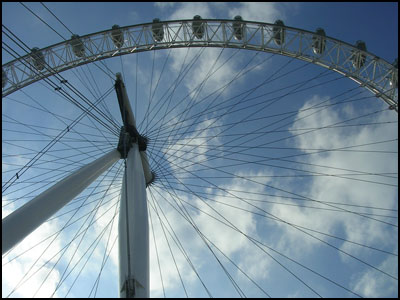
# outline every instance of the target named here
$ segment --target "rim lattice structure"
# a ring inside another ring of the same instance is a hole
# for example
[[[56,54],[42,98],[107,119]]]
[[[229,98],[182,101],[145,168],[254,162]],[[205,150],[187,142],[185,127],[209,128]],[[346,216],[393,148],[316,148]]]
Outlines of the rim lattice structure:
[[[113,41],[113,29],[86,35],[80,38],[85,50],[81,57],[75,56],[71,41],[63,42],[41,49],[44,60],[49,67],[39,72],[32,65],[32,55],[26,55],[3,65],[3,78],[7,78],[7,84],[3,84],[3,96],[7,96],[17,90],[39,80],[75,67],[85,64],[116,56],[151,50],[187,47],[221,47],[253,50],[279,54],[304,60],[335,71],[353,80],[367,89],[383,100],[393,109],[398,110],[396,86],[398,78],[398,68],[373,54],[359,49],[345,42],[329,37],[323,37],[324,51],[314,51],[314,40],[319,37],[313,32],[286,26],[278,26],[286,34],[282,43],[276,43],[275,38],[277,25],[272,24],[246,21],[240,22],[242,34],[239,40],[236,34],[237,30],[232,20],[217,20],[203,19],[202,24],[204,32],[201,37],[193,31],[192,20],[184,20],[166,21],[158,23],[163,32],[163,36],[161,40],[154,36],[151,23],[122,27],[120,28],[124,38],[124,44],[117,50]],[[355,54],[363,58],[364,62],[358,65],[353,63]]]

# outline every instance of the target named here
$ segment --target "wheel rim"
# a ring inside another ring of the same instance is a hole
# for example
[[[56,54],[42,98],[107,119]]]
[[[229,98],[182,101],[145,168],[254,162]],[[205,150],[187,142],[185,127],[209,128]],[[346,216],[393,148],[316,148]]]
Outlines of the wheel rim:
[[[143,106],[135,109],[136,113],[142,117],[140,130],[149,137],[149,148],[152,149],[151,163],[157,175],[158,179],[148,192],[151,215],[150,224],[160,232],[167,230],[168,226],[167,220],[161,216],[166,212],[178,218],[184,219],[181,214],[185,215],[190,210],[190,199],[204,212],[191,213],[190,216],[198,223],[206,227],[207,221],[213,225],[220,224],[224,219],[219,215],[220,221],[216,221],[208,216],[205,212],[214,213],[216,217],[219,211],[229,215],[230,209],[227,205],[238,205],[239,201],[244,199],[241,209],[248,209],[253,211],[252,218],[243,223],[235,223],[229,222],[214,232],[222,235],[225,230],[232,230],[232,226],[241,225],[256,237],[260,235],[251,221],[267,230],[266,225],[259,224],[260,213],[273,218],[285,220],[286,226],[281,222],[271,226],[275,226],[284,233],[291,237],[290,232],[295,228],[291,225],[287,225],[290,213],[286,208],[299,202],[299,198],[304,202],[325,208],[324,213],[330,213],[334,211],[338,214],[354,215],[363,220],[362,225],[368,226],[377,219],[382,220],[382,216],[373,216],[381,212],[386,211],[387,207],[363,208],[368,213],[375,214],[371,215],[360,216],[361,212],[349,214],[345,211],[354,211],[354,206],[344,206],[333,200],[321,205],[321,197],[312,197],[316,195],[322,196],[317,191],[305,196],[290,189],[283,193],[284,188],[290,186],[290,180],[282,177],[279,185],[270,184],[271,176],[292,176],[306,185],[308,176],[313,174],[312,178],[317,182],[312,188],[320,188],[331,181],[323,179],[335,177],[339,182],[350,180],[355,185],[364,184],[368,181],[374,181],[369,183],[380,188],[383,186],[392,190],[396,188],[394,182],[397,168],[393,167],[380,173],[375,171],[355,169],[351,166],[350,162],[357,159],[356,153],[360,156],[369,153],[369,159],[364,157],[364,161],[373,160],[369,163],[373,166],[373,162],[382,160],[379,156],[385,151],[385,157],[393,156],[397,148],[397,142],[393,134],[388,135],[384,127],[384,122],[393,122],[397,121],[389,118],[395,112],[387,112],[378,101],[368,101],[373,97],[367,92],[363,91],[355,84],[350,84],[343,95],[337,94],[324,103],[326,99],[316,98],[302,105],[291,104],[290,108],[275,111],[274,103],[285,103],[286,98],[301,97],[301,90],[314,85],[299,80],[292,84],[286,84],[281,92],[274,84],[280,81],[279,77],[287,71],[287,78],[295,77],[293,70],[310,67],[311,63],[299,64],[296,58],[277,57],[273,54],[258,54],[248,51],[242,51],[235,55],[236,49],[217,49],[208,51],[208,56],[213,58],[218,64],[209,63],[210,67],[203,74],[209,75],[231,56],[235,57],[243,52],[250,53],[243,56],[249,59],[241,64],[242,67],[249,63],[245,69],[238,69],[223,81],[218,83],[224,87],[224,83],[229,81],[237,76],[236,80],[225,88],[217,91],[213,95],[221,93],[217,102],[212,96],[201,102],[201,96],[205,96],[204,90],[213,91],[213,82],[228,71],[222,67],[222,71],[218,71],[205,81],[199,79],[198,85],[191,84],[198,87],[187,99],[191,106],[183,102],[183,97],[177,98],[176,94],[185,94],[174,89],[174,79],[170,87],[171,97],[161,98],[162,94],[158,89],[168,77],[158,77],[153,66],[158,66],[162,71],[164,62],[168,69],[173,70],[174,66],[169,60],[175,59],[180,62],[186,61],[185,67],[179,68],[181,64],[176,64],[177,70],[176,80],[182,79],[181,71],[193,72],[193,78],[197,72],[185,69],[187,63],[196,58],[196,53],[200,53],[203,49],[193,49],[187,50],[183,48],[180,55],[170,54],[175,57],[168,58],[170,51],[142,53],[138,54],[147,59],[151,62],[147,72],[150,83],[145,92],[140,90],[140,81],[137,89],[131,88],[131,96],[135,95],[138,90],[139,95],[131,98],[140,98],[148,100]],[[76,159],[80,151],[84,152],[82,161],[88,161],[109,147],[116,146],[115,137],[111,134],[116,127],[109,128],[110,134],[101,137],[100,130],[92,131],[97,126],[102,127],[101,123],[94,126],[89,123],[80,123],[74,127],[59,121],[63,126],[52,132],[60,132],[61,128],[67,134],[75,130],[79,133],[69,139],[62,140],[64,146],[71,151],[71,155],[63,155],[62,166],[68,170],[73,168],[66,168],[72,161],[77,165]],[[240,74],[252,68],[257,75],[257,67],[263,60],[267,66],[271,56],[278,61],[280,68],[275,68],[270,79],[266,78],[254,82],[253,86],[247,87],[239,82]],[[347,126],[346,120],[354,120],[351,125],[356,125],[356,120],[364,120],[369,120],[367,125],[363,125],[363,128],[374,127],[372,131],[366,131],[370,135],[369,143],[379,143],[386,146],[376,152],[376,148],[367,148],[375,154],[361,151],[362,143],[357,141],[362,140],[356,130],[357,126]],[[169,249],[170,245],[179,254],[176,258],[183,274],[188,274],[191,265],[186,261],[184,254],[189,250],[179,251],[179,242],[174,245],[174,232],[165,232],[165,236],[169,237],[169,243],[163,242],[163,247],[157,246],[161,256],[161,249]],[[309,71],[308,82],[316,81],[316,89],[324,87],[323,82],[329,82],[334,85],[341,77],[328,76],[331,72],[324,73],[323,69]],[[225,260],[225,264],[231,266],[228,259],[222,255],[216,247],[215,241],[213,231],[204,227],[205,240],[200,236],[194,240],[196,245],[203,244],[207,241],[218,257]],[[346,163],[333,165],[342,173],[335,176],[330,173],[322,172],[321,162],[334,161],[339,160],[340,154],[346,153]],[[247,245],[252,245],[256,250],[260,246],[265,250],[264,255],[268,257],[272,256],[277,260],[282,257],[271,249],[254,241],[245,236],[239,234],[237,238]],[[24,180],[26,186],[32,183],[34,176],[42,168],[44,173],[47,166],[40,163],[56,159],[58,152],[49,152],[35,166],[35,173]],[[281,170],[286,170],[296,161],[298,166],[298,157],[309,157],[311,152],[319,152],[317,158],[304,160],[299,168],[303,171],[289,170],[289,173],[281,173]],[[266,201],[265,197],[271,198],[275,196],[281,200],[286,199],[285,205],[267,202],[260,202],[271,206],[270,210],[266,210],[264,206],[257,208],[253,206],[261,201]],[[15,137],[21,137],[22,142],[10,142],[18,145],[16,153],[26,153],[27,149],[22,143],[29,142],[24,133],[13,132]],[[296,216],[300,216],[299,212],[303,212],[304,217],[311,217],[313,209],[304,207],[305,206],[296,206],[292,212]],[[103,182],[112,182],[121,165],[116,165],[107,176]],[[35,129],[40,131],[40,137],[45,137],[38,123],[27,123],[31,136]],[[80,133],[87,136],[96,132],[95,136],[98,140],[85,139],[79,148],[76,145],[82,137],[78,137]],[[233,250],[223,244],[219,246],[225,253],[234,255],[238,243],[233,243]],[[100,104],[105,115],[107,115],[113,96],[108,96],[105,104]],[[165,210],[169,205],[167,199],[174,203],[178,198],[180,202],[175,212]],[[326,228],[326,233],[330,233],[330,222],[335,225],[342,220],[342,217],[331,217]],[[226,204],[217,204],[219,208],[215,213],[206,203],[214,202],[221,199]],[[373,103],[367,111],[364,105],[352,107],[351,103],[363,103],[363,100]],[[237,295],[242,295],[243,291],[233,283],[228,281],[231,288]],[[344,135],[345,130],[349,131],[349,136],[346,140],[348,144],[339,143],[339,137]],[[374,180],[364,180],[363,177],[386,179],[385,184],[379,184]],[[188,91],[190,74],[185,76],[180,84],[186,84],[185,89]],[[331,131],[332,140],[322,139],[324,130]],[[17,121],[20,127],[23,120],[8,118],[5,122],[9,125]],[[258,89],[251,90],[264,81],[268,81],[271,86],[267,88],[263,86]],[[289,149],[284,142],[293,138],[294,149]],[[29,141],[30,145],[36,144],[43,147],[49,140],[38,142]],[[174,279],[177,284],[181,282],[181,275],[177,271]],[[168,111],[174,108],[174,104],[181,109],[172,110],[170,114],[162,114],[163,110]],[[334,109],[347,102],[349,106],[345,109]],[[248,170],[236,171],[238,166],[248,166]],[[22,175],[18,169],[17,179],[23,179],[28,173]],[[316,245],[320,246],[321,242],[311,242],[303,247]],[[104,184],[113,189],[110,193],[118,193],[112,184]],[[225,273],[214,257],[214,261],[220,272]],[[297,278],[293,274],[288,276],[295,282],[301,282]],[[340,190],[341,184],[332,184],[334,190]],[[200,285],[206,280],[199,272],[198,276],[203,280],[196,283]],[[316,130],[313,126],[323,121],[325,123]],[[324,148],[319,139],[329,144],[328,149]],[[62,89],[67,90],[68,83],[59,84]],[[165,223],[157,227],[156,222],[160,218]],[[51,172],[58,170],[54,164],[49,167]],[[116,208],[115,203],[110,203],[105,208]],[[211,290],[203,290],[204,295],[212,295]],[[279,130],[284,130],[290,137],[279,134]],[[164,197],[165,203],[163,208],[158,202]],[[57,115],[66,123],[65,116],[61,117],[60,108]],[[155,125],[157,120],[164,123],[164,127]],[[234,91],[240,87],[241,91],[246,91],[241,95]],[[386,123],[391,128],[397,128],[395,123]],[[89,151],[89,145],[98,150],[98,152]],[[13,153],[6,153],[7,157],[3,157],[3,163]],[[360,112],[354,113],[354,107],[361,107]],[[114,93],[109,88],[101,94]],[[311,294],[314,289],[303,285]],[[302,220],[301,226],[308,225],[307,220]],[[192,228],[187,232],[196,232],[188,222],[187,226]],[[44,187],[46,179],[41,181],[40,188]],[[236,123],[247,124],[246,127],[237,126]],[[179,213],[179,207],[185,205],[185,209]],[[45,103],[47,109],[51,108],[51,103]],[[203,187],[198,187],[198,180],[201,180]],[[10,143],[9,135],[3,142]],[[276,156],[276,151],[281,151],[278,160]],[[346,204],[355,205],[358,203],[350,201]],[[381,222],[377,222],[382,226],[391,226]],[[52,148],[52,150],[65,151],[60,148]],[[7,130],[16,130],[17,128],[8,127]],[[54,182],[55,178],[47,179],[47,181]],[[349,226],[354,223],[348,221],[345,223]],[[197,58],[204,61],[204,55]],[[163,254],[171,256],[168,250]],[[197,276],[195,271],[191,270],[193,276]],[[157,114],[157,110],[160,106],[161,113]],[[13,118],[17,115],[8,114],[8,116]],[[267,149],[274,151],[268,155]],[[5,192],[2,197],[10,197]],[[320,215],[317,223],[322,223]],[[310,229],[317,230],[317,228],[309,228],[307,232],[310,233]],[[393,218],[384,218],[385,222]],[[268,266],[260,263],[264,269]],[[158,93],[158,100],[164,99],[164,101],[156,101]],[[372,199],[368,199],[367,203],[371,203]],[[249,259],[249,263],[257,264]],[[36,110],[41,107],[36,104]],[[341,252],[337,255],[347,255]],[[291,93],[286,95],[289,88]],[[46,112],[41,113],[45,115],[50,115]],[[49,126],[42,126],[49,130]],[[312,145],[306,149],[305,145]],[[192,160],[197,161],[194,166]],[[299,227],[295,231],[301,232]],[[113,122],[108,119],[109,125]],[[272,121],[266,124],[267,119]],[[298,241],[294,235],[293,240]],[[189,245],[188,249],[194,251]],[[297,118],[298,122],[292,123]],[[96,200],[93,195],[91,200]],[[242,273],[237,268],[237,273]],[[163,60],[157,60],[159,56]],[[55,90],[57,94],[61,90]],[[290,125],[284,125],[290,121]],[[33,153],[39,153],[36,149]],[[179,233],[180,227],[176,227]],[[377,273],[383,273],[374,269]],[[179,55],[183,58],[178,60]],[[228,96],[237,97],[232,99]],[[239,191],[234,188],[240,187]],[[25,187],[26,191],[32,192]],[[260,293],[266,294],[259,289]],[[307,136],[304,132],[309,132]],[[271,172],[269,168],[274,168]],[[100,187],[102,182],[98,182]],[[284,260],[288,265],[288,260]],[[186,267],[182,267],[185,262]],[[89,210],[94,211],[93,207]],[[109,246],[111,247],[112,239]],[[140,68],[140,64],[136,65]]]

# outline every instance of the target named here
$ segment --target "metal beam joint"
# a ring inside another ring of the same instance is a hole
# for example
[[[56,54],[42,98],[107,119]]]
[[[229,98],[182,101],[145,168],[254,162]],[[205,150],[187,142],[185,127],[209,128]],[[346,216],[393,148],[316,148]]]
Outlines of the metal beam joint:
[[[122,295],[126,295],[126,298],[134,298],[136,293],[135,292],[135,279],[127,279],[124,283],[124,284],[120,292]]]
[[[128,127],[122,126],[120,130],[120,135],[119,139],[118,146],[117,148],[121,155],[121,159],[123,159],[127,158],[128,153],[130,148],[131,148],[133,143],[138,143],[139,151],[141,152],[146,151],[147,148],[148,138],[139,134],[134,132]]]
[[[125,126],[122,126],[120,130],[120,135],[118,144],[117,148],[121,155],[121,159],[126,159],[129,151],[132,146],[132,144],[137,142],[137,139],[133,136],[130,135]]]

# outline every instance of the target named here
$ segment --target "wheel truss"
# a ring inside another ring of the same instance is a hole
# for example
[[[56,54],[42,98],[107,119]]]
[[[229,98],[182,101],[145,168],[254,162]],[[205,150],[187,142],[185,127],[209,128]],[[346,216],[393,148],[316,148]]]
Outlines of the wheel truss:
[[[160,22],[150,23],[123,27],[99,32],[80,37],[74,36],[71,40],[62,42],[18,58],[2,66],[3,78],[3,98],[19,89],[39,80],[75,67],[81,65],[116,56],[151,50],[187,47],[217,47],[236,48],[274,53],[297,58],[335,71],[353,80],[369,90],[388,104],[390,108],[397,110],[397,89],[398,71],[397,67],[374,55],[341,41],[304,30],[285,26],[278,26],[273,24],[244,21],[239,21],[240,35],[238,35],[238,21],[205,19],[201,23],[202,35],[194,31],[193,20],[181,20]],[[323,51],[314,51],[315,38],[323,39],[324,47]],[[279,33],[284,32],[285,38],[276,42],[277,28]],[[47,64],[45,68],[38,68],[38,57]],[[354,56],[362,57],[363,63],[354,63]],[[115,34],[117,29],[122,35],[117,38]],[[77,43],[81,46],[78,53],[76,49]]]

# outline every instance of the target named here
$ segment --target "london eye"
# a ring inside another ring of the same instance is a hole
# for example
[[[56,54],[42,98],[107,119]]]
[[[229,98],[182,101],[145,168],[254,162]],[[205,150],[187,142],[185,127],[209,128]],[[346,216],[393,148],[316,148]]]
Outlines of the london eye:
[[[365,7],[376,12],[375,31],[365,27],[365,17],[355,17],[355,27],[342,28],[348,21],[335,19],[336,5],[321,4],[319,17],[296,24],[293,11],[272,3],[248,3],[113,4],[3,3],[2,42],[2,245],[3,249],[2,288],[5,297],[398,297],[398,93],[397,26],[386,26],[393,21],[378,17],[398,4],[346,4],[351,11]],[[271,9],[260,21],[256,9]],[[336,35],[342,31],[349,31],[350,39]],[[320,25],[321,15],[332,21]],[[305,12],[310,3],[296,9]]]

